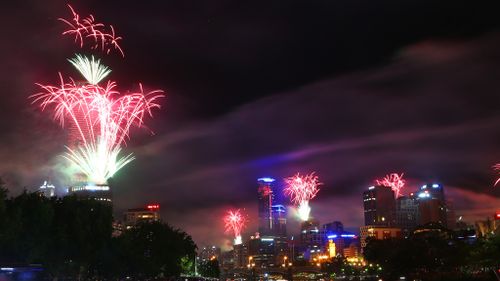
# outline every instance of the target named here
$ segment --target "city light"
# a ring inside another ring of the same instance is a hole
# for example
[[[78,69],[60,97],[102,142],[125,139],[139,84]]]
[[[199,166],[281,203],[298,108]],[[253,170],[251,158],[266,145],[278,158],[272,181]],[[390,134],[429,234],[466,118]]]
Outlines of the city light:
[[[152,210],[159,210],[160,206],[159,204],[150,204],[146,206],[147,209]]]
[[[286,186],[284,190],[285,195],[289,196],[291,200],[298,208],[298,213],[299,217],[303,222],[308,220],[311,209],[309,205],[309,201],[314,198],[317,194],[319,190],[319,185],[322,184],[318,181],[318,177],[313,173],[308,175],[302,176],[298,173],[296,175],[284,179]]]
[[[261,181],[267,183],[271,183],[275,181],[275,179],[268,177],[261,177],[263,178],[258,178],[258,181]]]

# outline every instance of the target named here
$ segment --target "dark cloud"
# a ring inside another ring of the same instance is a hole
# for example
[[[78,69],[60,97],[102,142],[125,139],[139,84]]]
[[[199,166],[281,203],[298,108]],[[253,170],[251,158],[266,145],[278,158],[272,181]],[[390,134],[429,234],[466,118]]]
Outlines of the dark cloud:
[[[427,42],[403,49],[390,65],[315,83],[290,92],[277,94],[245,105],[224,116],[208,122],[199,122],[154,138],[146,145],[135,148],[139,159],[116,180],[125,186],[118,191],[119,202],[131,202],[125,198],[134,197],[138,205],[145,194],[162,203],[164,215],[173,223],[192,231],[199,242],[209,242],[223,234],[220,220],[223,206],[245,207],[250,212],[255,230],[256,177],[267,175],[280,179],[296,172],[316,171],[325,185],[313,204],[313,214],[323,221],[342,220],[349,228],[362,224],[361,193],[376,178],[390,172],[404,172],[410,183],[406,190],[413,190],[426,181],[439,181],[446,185],[449,196],[454,200],[458,214],[470,219],[489,215],[500,202],[498,189],[491,188],[494,177],[491,167],[498,159],[499,124],[498,96],[491,93],[499,87],[499,58],[494,59],[500,43],[496,34],[465,42]],[[218,223],[220,232],[214,229],[213,224],[204,224],[200,212]]]

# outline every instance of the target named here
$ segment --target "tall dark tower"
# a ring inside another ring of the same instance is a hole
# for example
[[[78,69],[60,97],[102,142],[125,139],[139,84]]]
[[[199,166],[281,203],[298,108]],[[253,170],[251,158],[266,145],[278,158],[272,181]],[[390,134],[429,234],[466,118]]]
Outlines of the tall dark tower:
[[[394,226],[396,221],[395,220],[396,203],[394,193],[389,187],[381,186],[371,186],[363,194],[364,208],[365,226],[371,225],[372,226]]]
[[[419,224],[423,225],[429,223],[439,223],[445,227],[449,226],[448,225],[448,212],[450,211],[447,206],[444,191],[443,185],[436,183],[426,184],[421,187],[418,196],[419,220]]]
[[[258,178],[258,217],[259,233],[262,235],[270,235],[273,228],[273,212],[272,208],[274,196],[272,187],[272,183],[276,180],[268,177]]]

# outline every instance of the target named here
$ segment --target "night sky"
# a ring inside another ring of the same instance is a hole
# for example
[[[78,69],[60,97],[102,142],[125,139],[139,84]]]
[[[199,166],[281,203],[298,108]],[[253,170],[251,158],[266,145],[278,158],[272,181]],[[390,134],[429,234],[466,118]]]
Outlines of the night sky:
[[[441,181],[458,214],[469,222],[492,215],[500,206],[500,187],[491,187],[497,176],[490,166],[500,161],[500,24],[497,7],[467,1],[363,1],[359,0],[297,1],[83,1],[70,3],[83,15],[93,13],[98,21],[113,25],[123,40],[125,59],[116,54],[107,55],[74,45],[71,37],[60,36],[65,26],[56,18],[71,16],[64,1],[26,1],[3,2],[0,7],[1,56],[0,151],[0,173],[14,196],[23,189],[34,190],[49,177],[62,192],[68,182],[62,157],[66,134],[49,115],[30,103],[27,97],[39,91],[35,83],[58,83],[58,71],[72,77],[79,76],[65,60],[75,53],[96,54],[113,70],[110,76],[122,90],[135,89],[139,81],[149,89],[164,89],[167,95],[162,107],[148,123],[153,135],[147,130],[134,130],[125,151],[134,153],[137,159],[115,175],[113,180],[115,213],[118,218],[123,210],[154,202],[161,204],[163,220],[191,234],[200,247],[208,243],[227,245],[231,236],[223,233],[221,218],[226,208],[245,208],[251,222],[246,234],[256,231],[256,178],[263,176],[275,177],[281,186],[282,178],[298,172],[316,171],[324,185],[317,198],[312,201],[312,215],[323,223],[339,220],[352,230],[363,224],[362,193],[377,178],[391,172],[404,172],[408,183],[405,191],[412,191],[425,182]],[[298,223],[290,210],[289,228],[292,235]]]

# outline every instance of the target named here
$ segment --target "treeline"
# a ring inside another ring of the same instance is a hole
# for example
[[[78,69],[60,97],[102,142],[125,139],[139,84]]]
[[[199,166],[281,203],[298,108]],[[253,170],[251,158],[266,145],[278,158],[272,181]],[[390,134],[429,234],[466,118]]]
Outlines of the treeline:
[[[379,264],[382,268],[383,280],[399,280],[400,277],[404,277],[408,280],[461,280],[465,281],[480,280],[497,280],[496,275],[500,276],[500,235],[494,234],[472,241],[456,235],[441,228],[437,227],[432,230],[424,233],[417,234],[405,239],[369,240],[364,252],[365,257],[368,262]]]
[[[112,206],[93,200],[82,200],[72,196],[61,198],[46,198],[37,193],[24,192],[17,197],[9,197],[6,189],[0,186],[0,265],[19,264],[19,265],[40,264],[43,268],[43,277],[50,279],[73,278],[81,280],[98,279],[114,280],[128,277],[137,280],[161,277],[179,276],[183,272],[193,270],[196,250],[196,246],[189,235],[164,223],[145,223],[125,231],[119,237],[112,237]]]

